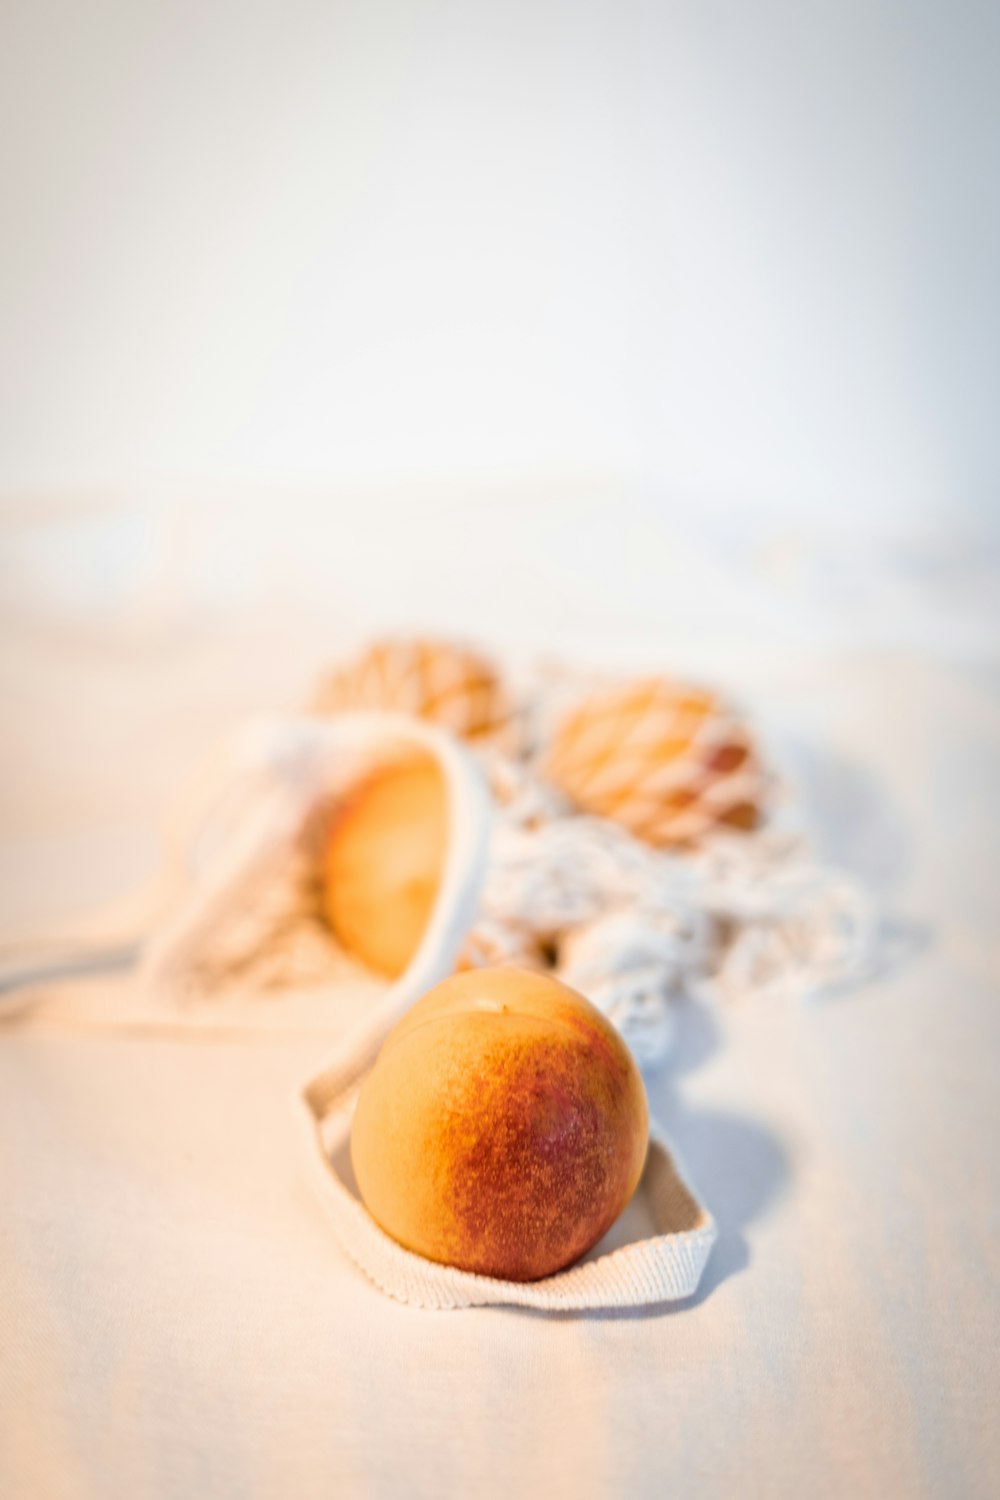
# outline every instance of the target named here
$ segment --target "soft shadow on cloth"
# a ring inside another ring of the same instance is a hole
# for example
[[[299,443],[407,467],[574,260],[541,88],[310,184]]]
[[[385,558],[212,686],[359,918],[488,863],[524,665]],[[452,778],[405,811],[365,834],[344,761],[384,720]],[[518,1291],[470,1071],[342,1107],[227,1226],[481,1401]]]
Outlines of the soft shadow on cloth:
[[[745,1270],[752,1263],[748,1232],[753,1223],[785,1194],[791,1182],[790,1160],[778,1137],[759,1121],[735,1114],[691,1108],[684,1098],[684,1079],[704,1065],[721,1045],[720,1026],[714,1007],[702,1002],[680,1001],[676,1040],[669,1064],[647,1081],[651,1111],[665,1131],[692,1187],[714,1216],[719,1234],[696,1294],[687,1300],[638,1309],[605,1310],[585,1314],[589,1320],[624,1321],[675,1316],[701,1304],[725,1281]],[[488,1310],[521,1317],[580,1318],[580,1312],[550,1312],[508,1307]]]
[[[785,739],[785,756],[807,816],[818,857],[861,881],[879,903],[880,912],[876,936],[864,974],[849,982],[828,987],[813,998],[819,1002],[856,996],[864,985],[898,974],[929,949],[934,937],[929,923],[897,911],[893,903],[913,859],[913,837],[883,781],[866,765],[829,749],[815,740]]]
[[[681,1007],[677,1042],[671,1063],[649,1086],[651,1108],[663,1126],[691,1180],[716,1219],[718,1238],[695,1297],[663,1312],[677,1312],[700,1304],[723,1282],[747,1269],[752,1259],[748,1232],[754,1221],[783,1196],[791,1185],[791,1166],[787,1152],[775,1134],[759,1121],[735,1114],[691,1107],[686,1100],[683,1079],[701,1067],[720,1046],[720,1025],[711,1007],[688,1002]]]

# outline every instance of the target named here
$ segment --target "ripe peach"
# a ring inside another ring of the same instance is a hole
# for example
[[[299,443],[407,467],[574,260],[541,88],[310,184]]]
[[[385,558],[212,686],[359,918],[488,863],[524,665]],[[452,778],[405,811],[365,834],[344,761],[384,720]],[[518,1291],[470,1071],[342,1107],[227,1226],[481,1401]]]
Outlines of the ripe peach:
[[[394,979],[406,969],[423,936],[437,895],[446,854],[448,830],[447,793],[441,769],[426,755],[376,771],[339,809],[330,828],[322,869],[323,907],[328,922],[344,948],[381,973]]]
[[[621,823],[637,837],[657,846],[682,848],[696,845],[716,827],[750,831],[762,820],[766,783],[762,764],[745,725],[725,702],[713,693],[661,678],[644,678],[600,688],[590,694],[557,725],[549,747],[545,770],[549,779],[580,810]]]
[[[447,978],[415,1005],[391,1033],[360,1092],[351,1135],[352,1164],[363,1201],[381,1227],[404,1246],[432,1260],[495,1277],[528,1281],[553,1273],[580,1257],[609,1229],[634,1192],[642,1172],[648,1144],[648,1114],[644,1086],[630,1051],[609,1022],[579,994],[544,974],[511,968],[474,970]]]

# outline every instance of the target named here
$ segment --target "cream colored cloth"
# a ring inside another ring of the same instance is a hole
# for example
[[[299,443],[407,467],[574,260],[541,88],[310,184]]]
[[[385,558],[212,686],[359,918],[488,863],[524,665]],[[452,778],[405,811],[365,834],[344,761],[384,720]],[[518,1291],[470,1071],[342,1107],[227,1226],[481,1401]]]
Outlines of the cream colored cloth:
[[[329,1043],[279,1035],[226,1040],[54,1029],[41,1014],[0,1033],[0,1495],[18,1500],[238,1500],[543,1495],[559,1500],[665,1497],[993,1497],[1000,1465],[996,1412],[1000,969],[997,935],[1000,710],[986,671],[872,654],[819,665],[760,665],[754,695],[792,708],[817,747],[807,788],[820,842],[926,928],[889,975],[826,1005],[681,1006],[672,1066],[650,1082],[651,1105],[718,1221],[719,1237],[696,1298],[679,1308],[578,1318],[493,1307],[436,1317],[383,1296],[340,1250],[300,1164],[299,1128],[288,1098],[321,1065]],[[171,657],[149,687],[126,653],[117,664],[44,639],[19,668],[4,646],[19,735],[4,747],[9,832],[0,846],[5,918],[46,928],[137,875],[154,852],[143,831],[169,781],[222,723],[207,691],[192,725],[180,691],[166,712]],[[131,772],[104,770],[104,735],[88,727],[96,680],[116,709]],[[246,670],[244,642],[213,668],[225,694]],[[345,1001],[338,1025],[364,1012],[361,995]]]

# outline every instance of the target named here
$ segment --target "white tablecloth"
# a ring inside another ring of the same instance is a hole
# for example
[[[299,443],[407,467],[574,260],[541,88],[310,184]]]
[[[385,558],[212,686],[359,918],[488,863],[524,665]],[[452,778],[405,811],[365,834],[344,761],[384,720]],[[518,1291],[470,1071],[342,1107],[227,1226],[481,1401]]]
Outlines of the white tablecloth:
[[[875,982],[819,1004],[752,1004],[725,1012],[685,1005],[676,1060],[650,1087],[652,1104],[720,1228],[720,1239],[694,1303],[645,1315],[555,1317],[496,1309],[433,1314],[394,1304],[368,1283],[339,1250],[303,1176],[289,1093],[323,1056],[318,1042],[176,1040],[29,1025],[0,1032],[0,1493],[12,1499],[324,1496],[989,1496],[1000,1488],[998,1317],[998,1044],[1000,1040],[1000,699],[989,659],[955,664],[904,647],[878,652],[763,653],[749,680],[752,692],[813,745],[808,793],[826,851],[859,872],[901,917],[899,952]],[[153,808],[194,749],[235,712],[296,688],[263,636],[125,650],[20,623],[2,648],[9,715],[0,875],[7,933],[56,922],[140,879],[154,860]]]

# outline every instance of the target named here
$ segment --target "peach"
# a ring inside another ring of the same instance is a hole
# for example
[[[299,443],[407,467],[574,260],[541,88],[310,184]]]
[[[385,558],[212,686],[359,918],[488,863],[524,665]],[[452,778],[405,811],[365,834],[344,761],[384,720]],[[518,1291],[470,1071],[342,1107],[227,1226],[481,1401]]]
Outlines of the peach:
[[[417,1003],[390,1034],[360,1092],[351,1134],[351,1162],[364,1204],[381,1227],[402,1245],[432,1260],[494,1277],[528,1281],[559,1271],[585,1253],[610,1227],[633,1194],[642,1173],[648,1142],[648,1113],[643,1083],[627,1045],[600,1012],[576,992],[542,973],[511,968],[471,970],[445,980]]]
[[[329,832],[322,868],[322,900],[326,919],[343,947],[378,972],[394,979],[406,969],[420,943],[435,902],[446,855],[448,831],[447,793],[442,771],[430,757],[422,756],[380,769],[359,786],[336,813]]]
[[[387,709],[418,716],[472,741],[488,738],[504,726],[511,712],[506,692],[494,665],[477,651],[456,642],[418,637],[396,637],[373,642],[361,655],[327,676],[320,686],[315,703],[316,710],[325,715],[358,708]]]
[[[724,701],[712,693],[661,677],[622,682],[595,690],[557,724],[548,750],[545,771],[552,783],[581,811],[619,822],[639,838],[656,846],[685,848],[696,844],[717,827],[747,831],[757,827],[763,816],[766,785],[763,766],[744,723]]]

